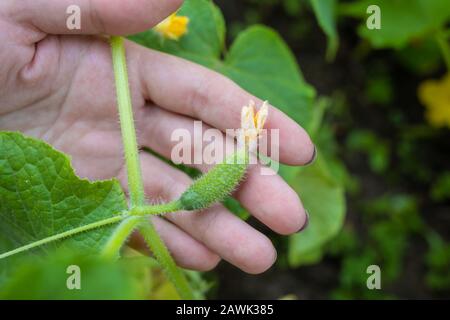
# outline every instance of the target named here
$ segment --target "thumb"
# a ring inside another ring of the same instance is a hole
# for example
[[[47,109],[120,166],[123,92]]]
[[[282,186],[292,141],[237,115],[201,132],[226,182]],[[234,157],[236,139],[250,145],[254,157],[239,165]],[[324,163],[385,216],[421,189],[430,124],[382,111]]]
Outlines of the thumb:
[[[32,25],[42,31],[49,34],[100,34],[123,35],[131,34],[143,31],[155,25],[176,10],[181,5],[183,0],[24,0],[22,1],[14,1],[15,11],[18,13],[12,16],[19,22]]]

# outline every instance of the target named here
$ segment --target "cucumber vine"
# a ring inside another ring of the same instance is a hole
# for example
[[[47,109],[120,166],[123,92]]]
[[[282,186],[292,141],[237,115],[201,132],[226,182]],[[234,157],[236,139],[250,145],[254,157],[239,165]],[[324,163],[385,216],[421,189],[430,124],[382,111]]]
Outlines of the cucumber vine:
[[[116,89],[124,149],[127,171],[131,209],[145,205],[145,195],[140,166],[138,149],[129,86],[127,70],[125,50],[122,37],[112,36],[110,40],[115,79],[116,81]],[[142,217],[131,222],[131,226],[126,223],[123,231],[131,233],[135,226],[139,226],[139,230],[143,235],[146,242],[149,247],[155,255],[166,273],[175,286],[182,299],[194,299],[193,294],[182,272],[177,267],[166,247],[164,243],[157,233],[153,224],[150,220]],[[110,248],[120,249],[120,245],[114,244],[115,240],[111,240],[113,243]],[[116,238],[120,241],[126,240],[121,231],[120,236]],[[159,214],[156,210],[154,213]]]
[[[126,55],[123,38],[119,36],[111,36],[110,41],[118,107],[127,173],[129,196],[129,207],[121,212],[116,212],[113,216],[64,231],[0,254],[0,260],[53,242],[107,226],[116,225],[114,229],[101,250],[101,256],[107,259],[118,259],[120,255],[120,250],[130,235],[136,230],[141,233],[148,247],[153,253],[162,267],[167,277],[173,283],[181,299],[195,299],[196,297],[191,289],[183,271],[177,267],[166,246],[158,234],[149,216],[184,210],[190,211],[206,208],[228,196],[244,177],[249,162],[248,157],[250,151],[254,151],[256,141],[267,117],[268,109],[266,103],[255,116],[254,111],[254,104],[243,108],[241,138],[238,150],[226,158],[224,162],[216,166],[196,180],[192,184],[181,196],[178,200],[162,204],[152,205],[145,204],[145,194],[139,159],[139,152],[136,136],[127,70]]]

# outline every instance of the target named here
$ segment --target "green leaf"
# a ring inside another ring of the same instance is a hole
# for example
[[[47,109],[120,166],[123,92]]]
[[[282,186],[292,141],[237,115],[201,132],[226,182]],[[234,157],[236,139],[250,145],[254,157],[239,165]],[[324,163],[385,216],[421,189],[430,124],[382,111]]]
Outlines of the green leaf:
[[[75,174],[68,157],[44,142],[26,137],[20,133],[6,132],[0,132],[0,233],[4,241],[0,241],[0,248],[3,252],[95,222],[113,217],[127,208],[125,196],[118,181],[112,180],[92,183],[85,179],[78,178]],[[47,252],[62,245],[67,248],[88,254],[97,254],[115,227],[108,226],[79,234],[59,242],[50,243],[35,250],[39,252]]]
[[[354,151],[363,152],[368,155],[368,160],[370,168],[375,172],[380,173],[384,172],[388,169],[389,165],[390,157],[390,151],[389,144],[371,131],[367,130],[353,130],[349,135],[346,142],[347,147],[349,151]]]
[[[337,0],[310,0],[312,7],[319,25],[322,29],[326,35],[328,39],[326,58],[329,61],[333,60],[336,54],[339,45],[339,41],[336,24],[336,8]]]
[[[442,59],[441,52],[437,43],[434,38],[428,38],[415,42],[396,52],[396,57],[399,63],[400,63],[411,71],[420,75],[430,75],[438,70]]]
[[[450,270],[450,244],[445,242],[439,235],[433,232],[429,232],[431,233],[427,236],[429,245],[429,249],[425,257],[427,268],[426,278],[425,278],[427,285],[431,288],[435,290],[448,290],[450,287],[450,273],[447,271]]]
[[[262,26],[253,26],[241,33],[231,47],[230,51],[226,57],[222,67],[219,71],[233,80],[246,90],[257,96],[267,100],[297,121],[301,125],[308,129],[311,122],[313,111],[313,99],[315,95],[314,89],[305,82],[294,56],[285,43],[277,33],[269,28]]]
[[[9,258],[11,259],[5,260],[0,260],[0,288],[2,287],[4,282],[7,280],[10,273],[13,267],[17,265],[16,261],[11,260],[16,258],[14,257]],[[0,252],[5,252],[9,250],[12,246],[11,242],[3,235],[0,232]]]
[[[450,7],[447,0],[362,0],[343,4],[340,7],[341,13],[363,19],[363,23],[358,28],[359,34],[366,39],[376,48],[392,48],[399,49],[404,47],[410,42],[415,39],[424,37],[440,29],[447,22],[450,17]],[[366,25],[366,20],[369,16],[366,12],[368,5],[379,5],[381,13],[381,29],[369,30]]]
[[[438,202],[443,201],[447,199],[450,199],[450,171],[444,171],[437,177],[436,181],[433,182],[430,192],[431,197],[434,201]]]
[[[316,162],[312,165],[303,169],[288,167],[283,167],[281,173],[286,180],[299,194],[305,207],[308,211],[310,215],[309,226],[305,231],[291,236],[289,240],[288,260],[290,265],[295,267],[301,265],[315,263],[322,257],[322,247],[340,231],[344,222],[345,210],[345,203],[344,190],[340,183],[336,182],[336,176],[326,164],[319,154]]]
[[[225,28],[222,15],[215,5],[209,0],[186,0],[177,14],[190,17],[188,33],[178,41],[162,39],[152,29],[129,38],[145,46],[173,54],[203,65],[219,72],[233,80],[242,87],[253,94],[267,100],[295,119],[308,130],[312,117],[315,90],[305,82],[293,54],[278,34],[269,28],[262,26],[252,26],[240,34],[227,53],[224,46]],[[223,52],[224,58],[220,59]]]
[[[56,299],[60,300],[71,299],[144,299],[151,284],[150,272],[145,272],[146,266],[135,259],[123,259],[120,263],[110,260],[99,259],[98,257],[75,254],[66,250],[60,250],[43,258],[31,257],[22,258],[21,262],[11,273],[6,281],[0,285],[0,299]],[[74,274],[68,267],[75,266],[79,268],[80,289],[69,289],[67,283]]]

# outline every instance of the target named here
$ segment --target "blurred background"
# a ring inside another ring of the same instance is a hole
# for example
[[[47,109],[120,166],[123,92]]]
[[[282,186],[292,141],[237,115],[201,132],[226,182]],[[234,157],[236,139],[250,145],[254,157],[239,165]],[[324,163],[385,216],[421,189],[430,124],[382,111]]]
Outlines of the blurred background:
[[[306,81],[316,89],[318,102],[323,108],[323,124],[317,138],[323,151],[336,159],[341,173],[340,178],[345,191],[346,212],[344,225],[321,249],[321,254],[309,262],[292,260],[293,238],[280,237],[250,218],[250,223],[271,236],[278,249],[279,257],[277,265],[261,276],[248,275],[223,262],[216,271],[206,276],[216,284],[208,296],[215,298],[297,298],[302,299],[327,298],[450,298],[450,161],[449,150],[450,132],[449,19],[450,3],[446,1],[371,1],[382,3],[381,21],[386,27],[384,34],[373,36],[365,27],[369,2],[364,1],[248,0],[217,0],[228,27],[227,44],[231,43],[238,33],[249,25],[264,24],[276,29],[292,50],[300,66]],[[382,290],[368,290],[366,267],[372,264],[380,265],[382,277]],[[423,19],[420,5],[426,6],[430,3],[430,24]]]

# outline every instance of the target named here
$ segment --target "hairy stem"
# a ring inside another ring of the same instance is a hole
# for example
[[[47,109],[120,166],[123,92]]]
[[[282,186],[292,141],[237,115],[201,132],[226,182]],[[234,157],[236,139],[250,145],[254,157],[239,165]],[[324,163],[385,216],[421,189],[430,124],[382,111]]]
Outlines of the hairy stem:
[[[79,233],[106,226],[112,224],[121,222],[121,223],[110,237],[103,250],[103,255],[113,258],[117,255],[121,247],[127,238],[145,218],[145,216],[153,215],[157,215],[180,210],[178,207],[178,202],[173,202],[169,203],[152,206],[144,206],[136,207],[129,211],[124,212],[113,217],[102,220],[60,233],[26,245],[0,255],[0,259],[8,257],[43,245],[79,234]]]
[[[116,228],[106,244],[103,248],[102,255],[107,258],[112,259],[118,259],[120,256],[120,250],[132,232],[136,229],[138,225],[142,223],[145,218],[141,216],[130,216],[122,221]]]
[[[143,215],[157,215],[172,212],[179,211],[183,209],[180,202],[178,201],[172,201],[172,202],[161,204],[149,206],[143,206],[134,208],[130,211],[130,215],[142,216]]]
[[[136,137],[136,132],[134,123],[132,106],[128,78],[125,51],[122,37],[112,36],[110,40],[112,52],[112,58],[115,77],[117,98],[122,134],[127,170],[131,206],[133,207],[144,204],[144,192],[140,166],[139,155]]]
[[[127,72],[125,50],[122,37],[112,36],[110,40],[112,51],[112,57],[116,82],[116,87],[118,104],[127,169],[128,181],[131,203],[131,209],[144,205],[144,191],[140,167],[139,156],[130,95]],[[139,229],[147,243],[161,264],[168,275],[169,279],[173,282],[181,297],[185,299],[193,299],[193,295],[186,279],[180,269],[178,269],[172,257],[154,227],[151,221],[147,218],[147,222],[142,225]]]
[[[157,259],[162,266],[169,280],[173,283],[179,294],[182,299],[192,300],[195,299],[187,280],[185,276],[182,272],[176,265],[164,243],[160,238],[154,227],[153,223],[149,220],[148,220],[140,226],[139,229],[145,240],[149,248],[155,255]]]
[[[99,228],[108,225],[120,222],[123,218],[122,214],[113,217],[92,223],[76,228],[45,238],[15,249],[2,254],[0,254],[0,260],[19,253],[59,240],[84,232]]]

